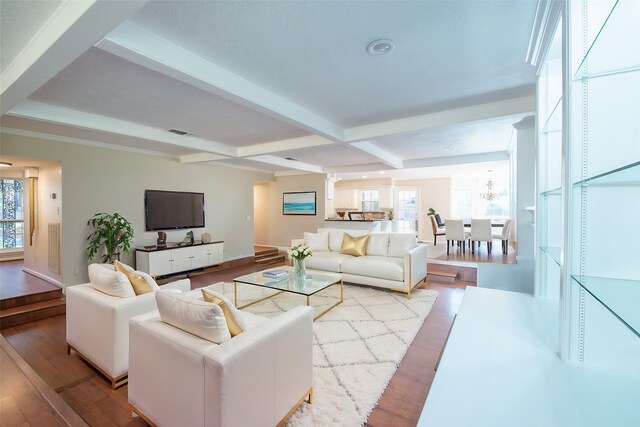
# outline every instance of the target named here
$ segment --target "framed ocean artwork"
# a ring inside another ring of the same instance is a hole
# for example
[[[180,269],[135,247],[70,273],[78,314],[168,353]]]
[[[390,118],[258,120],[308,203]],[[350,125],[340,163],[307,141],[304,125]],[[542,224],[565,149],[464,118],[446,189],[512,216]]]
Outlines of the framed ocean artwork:
[[[283,193],[283,215],[316,215],[316,191],[311,192],[287,192]]]

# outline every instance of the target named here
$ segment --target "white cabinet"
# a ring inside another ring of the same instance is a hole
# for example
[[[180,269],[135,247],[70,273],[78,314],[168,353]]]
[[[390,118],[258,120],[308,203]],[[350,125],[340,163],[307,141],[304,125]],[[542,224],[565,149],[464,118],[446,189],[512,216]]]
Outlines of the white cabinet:
[[[357,190],[351,189],[335,189],[335,200],[334,204],[337,209],[359,209],[358,207]]]
[[[198,244],[191,246],[169,246],[164,249],[154,249],[150,250],[139,248],[136,251],[136,267],[139,271],[143,271],[153,276],[159,276],[183,272],[218,264],[223,263],[223,242],[220,241],[207,244]]]

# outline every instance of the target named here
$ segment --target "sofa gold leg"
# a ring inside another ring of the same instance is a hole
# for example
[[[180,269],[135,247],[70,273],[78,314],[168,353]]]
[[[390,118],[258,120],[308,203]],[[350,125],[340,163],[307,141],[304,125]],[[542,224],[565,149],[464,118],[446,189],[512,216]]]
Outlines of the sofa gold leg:
[[[131,408],[132,412],[136,414],[146,422],[149,426],[156,427],[156,424],[151,421],[145,414],[132,404],[129,401],[130,410]]]
[[[277,427],[279,427],[283,426],[286,421],[293,413],[303,401],[307,401],[307,396],[308,398],[308,403],[311,404],[312,398],[312,388],[311,388],[306,392],[304,393],[302,397],[291,409],[285,416],[277,425]]]

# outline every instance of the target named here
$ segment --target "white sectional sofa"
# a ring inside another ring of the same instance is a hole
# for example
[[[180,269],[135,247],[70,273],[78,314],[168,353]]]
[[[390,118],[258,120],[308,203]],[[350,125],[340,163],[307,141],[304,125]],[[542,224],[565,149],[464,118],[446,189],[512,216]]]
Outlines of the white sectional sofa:
[[[282,424],[306,396],[311,400],[313,368],[313,309],[309,307],[297,307],[270,319],[243,311],[239,312],[246,327],[245,331],[218,344],[190,333],[163,321],[159,311],[154,311],[132,318],[130,324],[129,401],[133,410],[152,425],[164,426],[219,427],[247,426],[268,427]],[[201,301],[199,289],[185,295]]]
[[[342,274],[344,281],[352,283],[379,287],[405,293],[410,297],[411,291],[416,285],[426,280],[427,270],[427,246],[417,244],[416,235],[409,233],[370,233],[364,230],[350,230],[321,228],[315,233],[305,233],[304,239],[299,239],[292,241],[292,245],[303,242],[309,245],[313,255],[305,260],[306,268],[334,272]],[[365,256],[356,256],[340,253],[345,232],[355,237],[370,234]]]

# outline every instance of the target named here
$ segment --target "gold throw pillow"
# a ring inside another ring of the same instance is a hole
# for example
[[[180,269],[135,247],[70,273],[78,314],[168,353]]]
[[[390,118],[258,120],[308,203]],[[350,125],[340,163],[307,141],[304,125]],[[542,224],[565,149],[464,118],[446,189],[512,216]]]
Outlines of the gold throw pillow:
[[[344,233],[340,253],[347,254],[355,256],[363,256],[366,254],[366,250],[369,234],[358,237],[354,237],[348,234],[349,233]]]
[[[231,312],[225,301],[218,297],[201,290],[204,300],[211,303],[218,305],[222,310],[230,333],[231,337],[233,337],[243,332],[243,330]]]
[[[115,260],[114,265],[114,269],[125,274],[129,280],[131,284],[136,295],[139,295],[147,293],[152,292],[152,288],[145,278],[136,271],[128,271],[121,262]]]

